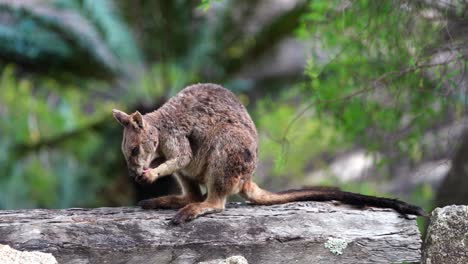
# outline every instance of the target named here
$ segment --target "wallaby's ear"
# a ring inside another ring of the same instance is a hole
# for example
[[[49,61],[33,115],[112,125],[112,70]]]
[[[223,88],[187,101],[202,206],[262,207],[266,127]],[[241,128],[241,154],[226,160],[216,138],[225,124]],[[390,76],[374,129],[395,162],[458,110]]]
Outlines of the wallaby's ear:
[[[112,112],[115,119],[124,127],[129,125],[130,123],[130,116],[124,112],[116,109],[113,109]]]
[[[131,115],[132,121],[132,122],[136,128],[143,129],[145,128],[145,124],[143,118],[143,117],[139,111],[137,111]]]

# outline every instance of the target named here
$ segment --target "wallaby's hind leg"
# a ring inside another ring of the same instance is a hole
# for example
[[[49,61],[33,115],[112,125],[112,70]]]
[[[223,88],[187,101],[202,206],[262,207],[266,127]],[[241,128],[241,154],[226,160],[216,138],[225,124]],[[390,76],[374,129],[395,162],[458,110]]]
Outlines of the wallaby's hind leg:
[[[183,207],[190,203],[199,202],[203,201],[204,199],[199,186],[196,182],[186,177],[181,175],[177,175],[177,178],[182,188],[183,193],[180,195],[171,195],[155,198],[143,200],[137,204],[144,209],[178,209]]]
[[[214,181],[210,181],[207,185],[207,198],[205,201],[198,203],[191,203],[179,210],[172,220],[172,224],[179,224],[190,221],[202,215],[213,213],[220,212],[224,210],[227,197],[231,194],[238,193],[242,187],[242,183],[241,178],[243,177],[236,176],[217,174],[220,176],[212,176]]]
[[[257,160],[257,151],[256,138],[250,133],[246,131],[243,125],[238,126],[234,125],[226,125],[214,128],[210,137],[210,141],[204,146],[207,152],[205,177],[207,189],[207,198],[204,202],[198,203],[191,203],[180,209],[172,221],[175,225],[192,220],[201,215],[223,211],[228,196],[241,192],[244,181],[250,181],[252,173],[255,169]]]

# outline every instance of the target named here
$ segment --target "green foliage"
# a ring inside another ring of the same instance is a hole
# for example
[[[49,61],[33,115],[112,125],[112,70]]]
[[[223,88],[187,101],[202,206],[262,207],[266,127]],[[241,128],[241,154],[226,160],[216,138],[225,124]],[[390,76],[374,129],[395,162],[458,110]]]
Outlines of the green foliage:
[[[61,8],[75,11],[87,19],[96,29],[100,34],[105,42],[116,56],[123,62],[128,63],[139,63],[142,58],[131,33],[126,23],[122,20],[113,0],[102,0],[98,1],[90,0],[53,0],[54,5]]]
[[[164,98],[173,96],[184,87],[192,83],[197,79],[196,75],[190,72],[176,64],[155,63],[148,71],[144,73],[141,77],[131,84],[131,88],[128,92],[128,102],[140,102],[146,105],[151,105],[158,98]]]
[[[201,0],[199,5],[198,8],[206,12],[207,11],[212,7],[210,6],[214,3],[212,2],[218,2],[222,0]]]
[[[2,17],[6,17],[0,23],[0,49],[0,55],[13,59],[17,63],[38,68],[42,71],[52,70],[60,72],[67,72],[86,77],[103,78],[110,78],[127,71],[126,67],[129,63],[138,64],[140,60],[139,51],[128,29],[116,13],[111,0],[96,1],[78,0],[67,1],[57,0],[56,1],[35,3],[23,2],[16,4],[8,1],[0,3]]]
[[[21,70],[16,71],[11,67],[1,67],[0,100],[0,166],[3,172],[0,178],[0,208],[95,206],[104,204],[104,198],[108,205],[116,201],[127,204],[130,198],[124,191],[110,196],[103,195],[116,186],[111,184],[119,181],[119,176],[125,173],[124,164],[118,169],[120,135],[117,131],[118,125],[112,122],[111,111],[118,101],[121,105],[133,102],[145,94],[139,86],[126,97],[122,88],[111,91],[117,84],[91,82],[89,78],[103,78],[107,80],[118,77],[123,85],[128,73],[140,70],[141,59],[140,52],[126,23],[120,17],[113,0],[96,1],[80,0],[39,2],[41,3],[23,2],[16,4],[9,0],[0,4],[2,16],[7,18],[0,23],[0,52],[5,61],[18,63]],[[24,71],[30,73],[32,69],[40,74],[15,76]]]
[[[416,187],[415,190],[411,193],[410,197],[406,198],[406,199],[411,201],[412,203],[416,204],[426,211],[424,212],[430,213],[435,208],[434,203],[436,192],[429,183],[426,183]],[[429,218],[418,217],[417,220],[418,227],[423,237],[425,236],[425,232],[428,225]]]
[[[97,190],[102,187],[103,181],[92,177],[103,172],[103,168],[87,166],[84,164],[92,164],[92,156],[101,151],[100,137],[91,130],[83,133],[78,138],[68,139],[75,131],[85,130],[101,120],[108,117],[112,105],[101,102],[88,102],[87,108],[94,108],[93,114],[85,110],[82,103],[85,98],[76,88],[70,87],[64,92],[59,94],[60,84],[50,79],[34,80],[25,78],[17,79],[12,67],[7,67],[0,76],[0,147],[1,151],[0,160],[0,166],[2,173],[0,180],[0,208],[48,207],[46,208],[67,207],[74,205],[89,205],[98,203]]]
[[[320,155],[325,151],[332,152],[337,149],[344,146],[341,135],[335,131],[332,127],[325,124],[319,120],[312,110],[306,112],[298,117],[300,119],[294,120],[298,113],[298,109],[304,108],[294,104],[298,101],[298,89],[292,89],[283,93],[280,100],[263,99],[256,107],[254,115],[255,119],[260,135],[260,159],[264,161],[270,160],[274,161],[273,175],[285,175],[299,179],[304,175],[305,167],[312,160],[320,160]]]
[[[445,112],[447,101],[433,85],[433,81],[422,74],[421,68],[432,68],[435,72],[443,70],[444,66],[430,66],[429,54],[425,54],[425,50],[441,41],[436,38],[438,27],[415,14],[416,6],[401,5],[400,1],[369,1],[362,0],[350,2],[334,1],[309,1],[309,13],[302,17],[302,23],[296,34],[305,39],[313,38],[316,42],[313,56],[309,61],[306,72],[310,80],[304,91],[312,97],[312,104],[322,118],[332,122],[350,141],[366,145],[371,151],[386,146],[396,146],[401,153],[408,153],[413,160],[420,158],[418,150],[422,134]],[[439,81],[451,80],[453,76],[444,75]],[[323,52],[332,54],[327,60],[323,59]]]
[[[58,33],[46,29],[31,17],[24,17],[20,18],[20,13],[12,11],[12,20],[15,25],[0,23],[0,31],[1,49],[2,53],[11,54],[17,54],[27,60],[40,60],[44,57],[53,54],[50,64],[58,63],[57,61],[62,60],[70,56],[72,52],[64,39],[62,39]],[[0,11],[4,15],[8,15],[10,11],[6,8]]]

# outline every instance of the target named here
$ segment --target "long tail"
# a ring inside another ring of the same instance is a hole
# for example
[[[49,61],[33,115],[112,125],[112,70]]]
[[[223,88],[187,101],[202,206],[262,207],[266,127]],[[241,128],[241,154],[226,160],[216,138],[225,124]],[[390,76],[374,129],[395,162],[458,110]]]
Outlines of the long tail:
[[[426,212],[421,208],[417,206],[409,204],[399,200],[386,198],[369,196],[360,194],[342,191],[337,188],[309,188],[297,190],[291,190],[275,193],[264,190],[259,187],[253,182],[249,181],[244,184],[240,194],[247,200],[259,205],[267,205],[280,204],[297,201],[330,201],[335,200],[347,204],[361,207],[362,206],[367,206],[383,208],[391,208],[404,215],[412,215],[427,216]]]

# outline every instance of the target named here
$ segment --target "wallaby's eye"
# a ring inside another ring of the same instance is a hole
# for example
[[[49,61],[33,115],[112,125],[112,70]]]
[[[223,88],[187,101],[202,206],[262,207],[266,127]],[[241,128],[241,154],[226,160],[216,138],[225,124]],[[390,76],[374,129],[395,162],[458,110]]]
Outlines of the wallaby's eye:
[[[135,147],[131,150],[131,155],[133,156],[137,156],[139,153],[139,149],[140,151],[139,146],[137,146]]]

